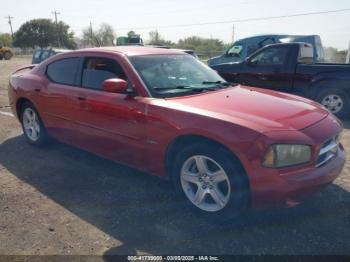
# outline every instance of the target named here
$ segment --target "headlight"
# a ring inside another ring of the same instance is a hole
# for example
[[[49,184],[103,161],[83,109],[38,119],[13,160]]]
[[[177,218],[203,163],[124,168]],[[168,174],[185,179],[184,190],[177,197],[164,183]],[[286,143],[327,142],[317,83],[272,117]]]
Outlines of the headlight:
[[[296,145],[280,144],[272,145],[265,156],[263,163],[264,167],[277,168],[286,167],[296,165],[298,165],[309,162],[311,159],[311,147],[307,145]]]

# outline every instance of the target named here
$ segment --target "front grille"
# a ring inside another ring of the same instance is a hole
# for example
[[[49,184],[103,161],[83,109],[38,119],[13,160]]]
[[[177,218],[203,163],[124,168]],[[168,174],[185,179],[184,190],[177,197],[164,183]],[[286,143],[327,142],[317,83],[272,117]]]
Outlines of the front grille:
[[[339,144],[338,143],[338,136],[336,136],[334,137],[323,144],[319,152],[316,167],[319,167],[325,164],[333,158],[337,153]]]

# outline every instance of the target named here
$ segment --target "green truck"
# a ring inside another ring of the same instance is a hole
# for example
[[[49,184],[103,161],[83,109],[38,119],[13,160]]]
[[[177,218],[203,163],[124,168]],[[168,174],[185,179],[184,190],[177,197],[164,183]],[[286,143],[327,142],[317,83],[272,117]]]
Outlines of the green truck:
[[[122,36],[117,38],[117,46],[134,45],[143,45],[143,41],[139,34],[135,34],[131,35],[130,34],[127,36]]]

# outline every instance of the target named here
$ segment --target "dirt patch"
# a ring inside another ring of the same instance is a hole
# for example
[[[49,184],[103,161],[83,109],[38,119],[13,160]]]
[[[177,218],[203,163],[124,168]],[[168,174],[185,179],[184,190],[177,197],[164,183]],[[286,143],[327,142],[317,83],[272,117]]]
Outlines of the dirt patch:
[[[31,64],[31,56],[24,56],[18,57],[14,56],[11,60],[0,60],[0,107],[2,107],[8,105],[7,92],[7,90],[9,78],[12,72],[13,72],[18,68],[25,65]]]

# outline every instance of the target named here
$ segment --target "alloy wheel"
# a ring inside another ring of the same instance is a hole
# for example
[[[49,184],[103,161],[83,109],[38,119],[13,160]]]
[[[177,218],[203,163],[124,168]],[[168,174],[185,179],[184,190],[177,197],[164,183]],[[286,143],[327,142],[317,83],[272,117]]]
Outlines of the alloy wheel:
[[[40,124],[39,119],[35,111],[31,108],[26,108],[23,113],[22,122],[23,123],[24,131],[26,135],[30,140],[34,142],[38,140],[40,137]]]
[[[210,212],[215,212],[224,208],[229,202],[231,194],[231,187],[229,178],[222,166],[211,158],[201,155],[196,155],[187,159],[183,165],[180,173],[182,189],[187,197],[194,205],[202,210]]]
[[[344,106],[344,102],[342,98],[338,95],[334,94],[330,94],[323,98],[323,99],[321,102],[321,104],[334,114],[338,113],[342,110]]]

